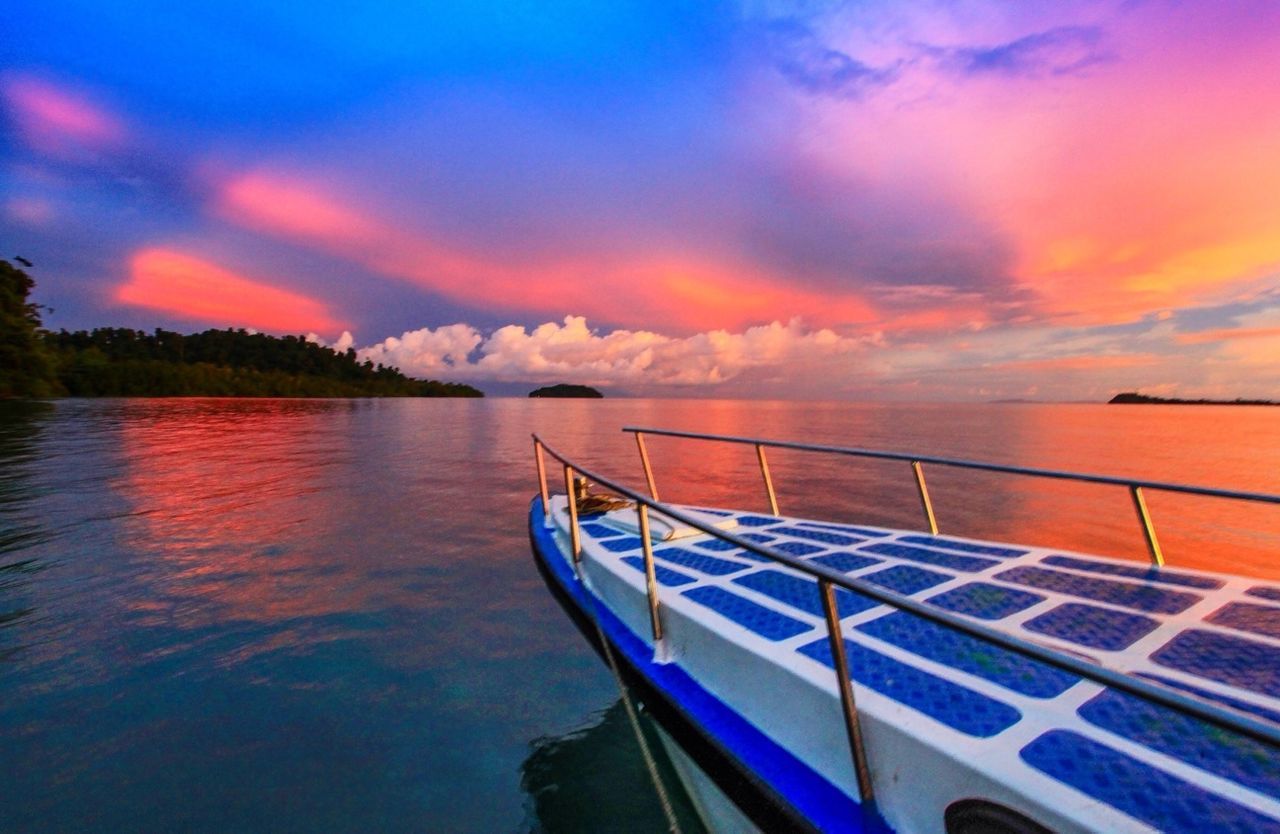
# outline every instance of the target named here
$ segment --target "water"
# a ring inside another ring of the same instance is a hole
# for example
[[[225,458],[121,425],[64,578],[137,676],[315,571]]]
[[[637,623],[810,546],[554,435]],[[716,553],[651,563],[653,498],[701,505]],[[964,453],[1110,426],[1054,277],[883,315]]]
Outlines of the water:
[[[0,405],[0,825],[0,830],[297,831],[579,831],[660,829],[665,823],[614,680],[549,596],[530,558],[525,523],[535,484],[529,431],[602,470],[640,483],[634,444],[618,427],[639,424],[857,445],[1274,492],[1280,489],[1280,409],[1063,405],[914,406],[627,400],[583,401],[493,399],[478,401],[131,400]],[[941,527],[947,531],[1145,558],[1133,511],[1123,490],[926,468]],[[1280,578],[1280,509],[1155,494],[1148,498],[1170,563]],[[816,517],[918,527],[919,507],[906,463],[842,462],[777,451],[769,458],[784,511]],[[763,508],[753,450],[653,438],[649,444],[664,499]]]

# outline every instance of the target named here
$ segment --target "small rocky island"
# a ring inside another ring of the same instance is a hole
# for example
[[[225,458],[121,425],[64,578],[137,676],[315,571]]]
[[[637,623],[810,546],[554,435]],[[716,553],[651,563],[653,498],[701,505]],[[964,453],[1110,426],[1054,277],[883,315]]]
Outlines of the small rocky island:
[[[1167,404],[1190,405],[1280,405],[1280,402],[1268,400],[1250,400],[1246,399],[1224,400],[1197,399],[1195,400],[1157,397],[1145,395],[1134,392],[1126,392],[1115,395],[1107,404]]]
[[[557,398],[603,398],[603,393],[589,386],[583,385],[562,383],[536,389],[528,394],[530,398],[540,397]]]

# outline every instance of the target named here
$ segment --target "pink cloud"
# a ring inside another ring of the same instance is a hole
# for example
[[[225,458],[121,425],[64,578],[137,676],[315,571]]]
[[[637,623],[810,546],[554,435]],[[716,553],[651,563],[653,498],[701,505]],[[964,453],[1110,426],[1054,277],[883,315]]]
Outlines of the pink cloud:
[[[230,271],[204,260],[172,250],[149,248],[136,252],[131,259],[129,279],[116,290],[115,297],[121,303],[161,311],[183,319],[221,327],[244,327],[279,333],[323,332],[330,333],[342,330],[346,325],[334,318],[322,302]]]
[[[7,74],[0,78],[0,93],[12,115],[25,141],[35,150],[53,155],[62,156],[80,149],[107,149],[119,146],[127,139],[128,132],[122,120],[91,100],[84,93],[29,75]]]
[[[814,176],[919,189],[964,207],[1007,237],[1014,252],[1013,278],[1040,300],[1035,316],[1073,325],[1131,321],[1159,309],[1217,301],[1280,267],[1280,218],[1273,195],[1280,192],[1280,167],[1273,163],[1280,134],[1280,88],[1270,81],[1280,75],[1280,8],[1272,4],[1068,4],[1050,9],[961,1],[948,12],[917,16],[888,5],[872,7],[878,22],[827,32],[834,46],[876,63],[902,61],[894,81],[855,100],[796,94],[803,120],[790,153]],[[1027,50],[1064,31],[1089,34],[1061,57]],[[1076,53],[1084,44],[1095,56],[1085,61]]]
[[[1161,357],[1151,354],[1129,354],[1125,355],[1077,355],[1007,362],[984,367],[986,372],[1016,370],[1020,371],[1087,372],[1153,366],[1163,361]]]
[[[818,293],[788,286],[785,279],[743,264],[723,262],[678,253],[633,259],[575,255],[512,264],[463,250],[355,208],[354,202],[326,193],[325,187],[304,181],[256,173],[231,178],[222,183],[214,209],[222,217],[243,226],[305,244],[326,253],[347,259],[388,277],[407,281],[466,303],[493,309],[561,315],[569,311],[633,326],[656,322],[680,331],[743,326],[798,315],[817,324],[864,322],[875,318],[872,307],[852,292]]]
[[[51,203],[45,199],[16,197],[4,202],[4,213],[13,220],[31,226],[42,226],[51,222],[56,218],[56,213]]]

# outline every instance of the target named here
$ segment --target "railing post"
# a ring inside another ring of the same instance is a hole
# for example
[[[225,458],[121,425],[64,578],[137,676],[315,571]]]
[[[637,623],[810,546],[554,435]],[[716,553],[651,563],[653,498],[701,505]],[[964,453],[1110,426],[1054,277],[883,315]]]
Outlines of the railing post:
[[[662,638],[662,630],[660,618],[658,591],[650,531],[648,511],[648,506],[640,502],[636,502],[642,546],[649,610],[652,630],[655,646]]]
[[[1164,567],[1164,558],[1156,534],[1153,523],[1150,517],[1142,490],[1140,486],[1130,485],[1130,492],[1144,535],[1148,551],[1153,565],[1157,567]]]
[[[650,495],[656,502],[660,499],[657,492],[655,482],[643,437],[642,432],[635,432],[635,437],[639,451],[646,481]]]
[[[541,504],[544,516],[544,525],[550,526],[552,522],[550,515],[550,504],[545,465],[543,447],[541,441],[535,437],[534,444],[536,465],[539,482]]]
[[[855,770],[861,804],[869,807],[874,801],[874,793],[857,710],[833,585],[830,580],[820,578],[818,582],[838,684],[846,732]]]
[[[564,475],[570,520],[571,552],[575,568],[580,561],[581,545],[576,493],[574,481],[574,471],[570,465],[564,464]]]
[[[755,444],[758,460],[766,489],[771,510],[771,513],[775,516],[779,516],[779,508],[764,449],[763,444]]]
[[[923,511],[926,517],[931,535],[938,535],[938,527],[929,495],[923,474],[921,462],[912,460],[911,465],[914,474]]]

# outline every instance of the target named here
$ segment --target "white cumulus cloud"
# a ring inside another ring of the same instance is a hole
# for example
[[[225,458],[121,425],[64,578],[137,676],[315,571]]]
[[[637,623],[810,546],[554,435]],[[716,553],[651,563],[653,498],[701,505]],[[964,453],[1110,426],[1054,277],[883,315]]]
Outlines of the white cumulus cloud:
[[[547,322],[530,330],[517,324],[500,327],[487,336],[467,324],[418,329],[358,350],[359,358],[397,367],[409,375],[452,379],[514,381],[567,381],[594,384],[627,383],[677,385],[714,384],[727,381],[752,368],[780,366],[848,353],[863,345],[860,340],[843,337],[828,329],[808,330],[797,320],[754,327],[739,333],[717,330],[679,338],[648,331],[615,330],[601,335],[589,328],[585,317],[567,316],[561,324]],[[338,343],[351,344],[348,333]]]

